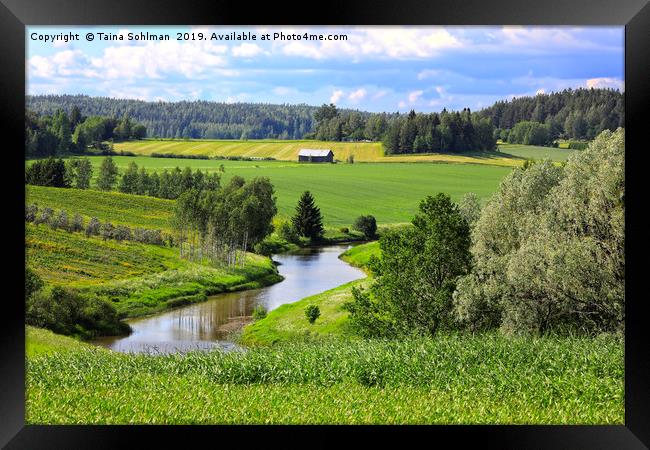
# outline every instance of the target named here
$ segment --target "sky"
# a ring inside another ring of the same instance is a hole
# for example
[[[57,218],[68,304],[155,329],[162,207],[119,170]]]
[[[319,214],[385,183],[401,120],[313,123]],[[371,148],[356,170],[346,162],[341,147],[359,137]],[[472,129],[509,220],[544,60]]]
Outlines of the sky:
[[[225,102],[335,104],[339,107],[375,112],[439,111],[444,108],[455,110],[466,107],[477,110],[499,100],[582,87],[624,89],[624,27],[404,27],[195,27],[114,27],[28,26],[26,32],[26,94],[80,94],[157,101],[201,100]],[[169,36],[169,41],[129,39],[129,32],[138,37],[143,33]],[[304,39],[305,35],[343,36],[347,39]],[[248,40],[224,40],[234,32],[237,37],[246,34]],[[64,41],[61,36],[78,33],[79,40]],[[177,40],[177,33],[186,33],[195,40]],[[101,40],[99,32],[114,38]],[[94,40],[86,40],[89,32]],[[286,38],[298,35],[303,39]]]

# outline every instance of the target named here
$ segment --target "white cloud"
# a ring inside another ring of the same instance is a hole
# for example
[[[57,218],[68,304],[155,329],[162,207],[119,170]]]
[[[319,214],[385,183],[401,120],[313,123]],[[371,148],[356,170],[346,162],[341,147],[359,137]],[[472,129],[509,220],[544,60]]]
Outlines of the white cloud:
[[[398,106],[398,108],[403,109],[407,107],[407,106],[406,102],[402,101],[399,101]]]
[[[248,43],[243,43],[240,45],[232,48],[232,54],[237,57],[251,58],[260,54],[263,53],[263,49],[256,44]]]
[[[274,47],[279,47],[284,55],[315,59],[338,58],[347,58],[354,62],[367,57],[387,57],[399,59],[410,58],[426,58],[434,56],[444,49],[461,47],[463,43],[442,27],[371,27],[362,29],[356,28],[351,29],[335,28],[322,29],[287,28],[274,31],[280,31],[285,34],[301,34],[305,32],[312,34],[347,34],[347,40],[297,41],[274,41]]]
[[[596,78],[587,79],[585,83],[587,88],[607,88],[618,89],[622,91],[624,90],[624,83],[621,79],[606,77],[602,77]]]
[[[367,93],[366,89],[360,88],[356,90],[349,94],[348,99],[351,101],[356,103],[366,97]]]
[[[409,103],[414,103],[421,97],[424,92],[421,90],[417,90],[409,93],[408,98]]]
[[[330,99],[330,103],[334,103],[335,104],[341,99],[344,94],[345,93],[341,90],[336,90],[334,91],[333,91],[331,96]]]

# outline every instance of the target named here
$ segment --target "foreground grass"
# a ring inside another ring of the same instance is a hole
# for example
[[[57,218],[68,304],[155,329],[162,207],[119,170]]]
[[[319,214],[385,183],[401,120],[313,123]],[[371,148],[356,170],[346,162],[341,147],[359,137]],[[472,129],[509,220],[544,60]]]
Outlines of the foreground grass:
[[[35,355],[27,360],[27,424],[105,424],[314,423],[464,424],[477,423],[517,424],[622,424],[624,420],[624,364],[622,339],[617,337],[512,339],[491,335],[478,336],[444,336],[434,339],[411,339],[404,341],[333,341],[254,348],[246,352],[218,352],[152,356],[121,354],[98,350],[83,350]]]
[[[131,161],[150,171],[189,167],[210,172],[219,171],[220,164],[224,166],[223,183],[227,183],[233,176],[238,175],[248,180],[259,175],[269,177],[274,187],[280,217],[289,218],[294,214],[296,205],[302,193],[306,190],[311,191],[321,211],[325,225],[335,227],[350,226],[359,215],[370,214],[375,216],[379,225],[408,222],[416,211],[420,200],[427,196],[442,192],[449,194],[454,201],[459,201],[466,192],[474,192],[481,200],[493,194],[502,178],[511,171],[510,167],[470,164],[429,164],[411,163],[389,164],[379,163],[347,164],[305,164],[277,161],[228,161],[116,156],[112,158],[122,174]],[[96,175],[103,157],[90,157]],[[60,201],[65,203],[64,192],[59,194]],[[53,207],[47,201],[43,200],[43,205]],[[174,202],[167,202],[171,209]],[[148,198],[140,196],[130,196],[138,198]],[[90,211],[81,213],[91,215]]]
[[[179,257],[178,249],[126,241],[104,240],[98,237],[87,237],[83,234],[51,229],[49,226],[26,223],[26,249],[27,263],[47,284],[76,288],[81,291],[105,296],[112,300],[118,311],[128,317],[134,317],[159,311],[172,307],[204,300],[210,295],[226,291],[259,288],[282,280],[270,258],[248,253],[244,267],[215,267],[188,261]]]

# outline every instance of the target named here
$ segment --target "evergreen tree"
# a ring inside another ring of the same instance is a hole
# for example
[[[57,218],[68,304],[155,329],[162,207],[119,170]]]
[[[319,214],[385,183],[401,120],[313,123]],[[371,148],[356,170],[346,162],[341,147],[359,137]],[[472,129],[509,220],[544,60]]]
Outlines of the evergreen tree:
[[[309,191],[305,191],[302,195],[296,208],[296,213],[292,219],[293,226],[298,234],[309,238],[312,240],[318,240],[323,236],[324,232],[320,210],[315,204],[314,198]]]

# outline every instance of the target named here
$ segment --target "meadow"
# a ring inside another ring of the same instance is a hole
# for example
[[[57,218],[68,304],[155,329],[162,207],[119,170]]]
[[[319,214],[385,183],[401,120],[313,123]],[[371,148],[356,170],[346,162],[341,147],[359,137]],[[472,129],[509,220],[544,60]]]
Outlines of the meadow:
[[[121,354],[99,349],[70,348],[64,344],[65,351],[41,351],[27,359],[27,386],[26,423],[34,424],[362,424],[624,424],[624,355],[622,338],[605,334],[597,338],[508,338],[489,334],[473,336],[442,336],[432,339],[329,341],[285,344],[272,347],[256,347],[244,352],[212,352],[166,355]]]
[[[373,214],[380,224],[409,222],[419,202],[425,196],[445,192],[458,202],[466,192],[473,192],[483,200],[495,191],[501,179],[512,169],[507,167],[471,164],[382,164],[378,163],[350,164],[304,164],[276,161],[236,161],[180,159],[118,156],[113,159],[122,173],[132,161],[150,171],[161,173],[164,169],[171,170],[176,167],[189,167],[193,170],[218,171],[220,166],[224,166],[223,182],[227,182],[232,176],[238,175],[248,180],[257,176],[269,177],[276,193],[279,216],[287,218],[293,215],[300,195],[306,190],[311,190],[321,211],[326,226],[350,226],[356,217],[362,214]],[[49,206],[49,201],[66,202],[67,190],[60,192],[34,190],[28,187],[28,201],[40,199]],[[143,209],[142,215],[150,221],[169,214],[172,203],[153,201],[146,203],[151,209]],[[104,214],[113,214],[111,205],[105,207],[88,205],[86,210]],[[90,157],[96,177],[103,157]],[[81,194],[76,202],[96,202],[92,200],[95,194]],[[113,197],[105,197],[101,202],[108,201]]]
[[[188,261],[179,257],[178,249],[129,241],[104,240],[98,237],[87,237],[82,233],[74,233],[52,229],[48,226],[26,223],[26,264],[38,274],[48,285],[75,288],[82,292],[105,296],[111,299],[118,312],[127,317],[134,317],[193,302],[205,300],[207,296],[226,291],[258,288],[282,280],[269,258],[248,252],[245,267],[216,267]]]
[[[186,155],[224,156],[237,156],[257,158],[272,158],[285,161],[296,161],[298,152],[301,148],[320,149],[332,149],[335,160],[346,161],[351,154],[356,162],[438,162],[483,164],[505,166],[520,166],[525,158],[563,160],[572,151],[543,147],[505,144],[499,147],[499,151],[490,153],[468,152],[460,154],[447,154],[441,153],[402,155],[385,155],[382,142],[339,142],[304,140],[249,140],[245,141],[233,140],[181,140],[144,139],[144,140],[123,142],[114,144],[115,151],[131,152],[137,155],[147,156],[153,153]]]
[[[139,227],[171,231],[170,221],[174,213],[174,201],[145,196],[100,191],[93,189],[68,189],[26,185],[26,204],[36,203],[40,207],[47,207],[57,210],[64,209],[71,215],[78,213],[87,219],[94,216],[102,222],[108,221],[116,225],[125,225],[131,227]]]

